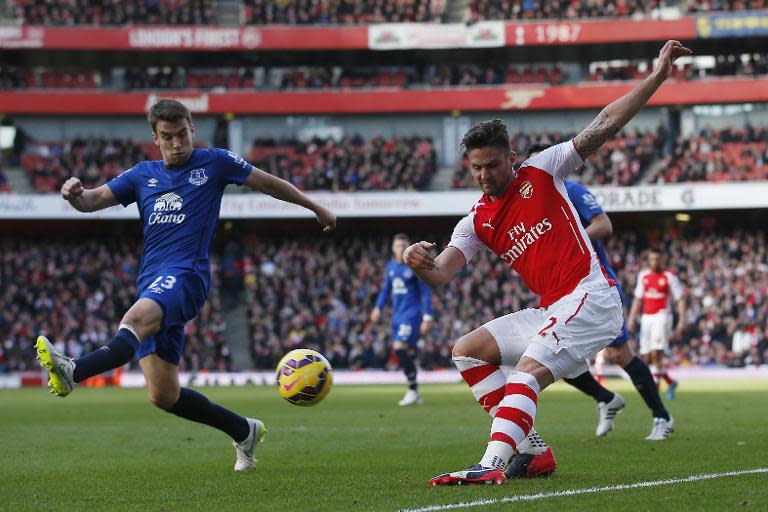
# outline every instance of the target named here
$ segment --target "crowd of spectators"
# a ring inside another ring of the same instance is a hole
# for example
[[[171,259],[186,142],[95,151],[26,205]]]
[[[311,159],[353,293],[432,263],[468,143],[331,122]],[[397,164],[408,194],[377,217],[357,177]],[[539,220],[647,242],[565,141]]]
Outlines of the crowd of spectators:
[[[24,239],[4,237],[0,241],[0,282],[3,292],[0,296],[0,373],[36,369],[34,343],[39,333],[49,336],[60,350],[75,358],[106,344],[117,331],[120,320],[135,300],[135,284],[140,248],[137,242],[123,237],[105,237],[99,238],[79,236],[75,239]],[[213,265],[213,285],[206,303],[199,316],[185,327],[186,347],[180,366],[182,370],[235,370],[225,332],[218,267]]]
[[[61,26],[82,25],[119,25],[134,24],[209,25],[216,22],[213,0],[145,0],[130,2],[114,0],[11,0],[17,18],[28,24]],[[445,9],[446,0],[280,0],[243,0],[245,24],[258,25],[336,25],[413,22],[440,22]],[[711,1],[683,0],[561,0],[546,2],[527,0],[470,0],[468,21],[497,20],[571,19],[609,17],[659,17],[663,9],[676,10],[681,14],[717,11],[734,11],[763,9],[767,6],[765,0],[735,0]]]
[[[324,352],[335,368],[394,368],[388,306],[377,325],[368,320],[383,278],[383,269],[390,256],[390,236],[384,233],[340,237],[244,237],[214,256],[213,285],[206,305],[197,319],[186,327],[187,345],[180,368],[191,371],[248,369],[249,361],[233,361],[224,315],[238,302],[246,301],[252,363],[259,369],[271,369],[286,351],[301,346]],[[139,250],[137,242],[119,238],[79,238],[77,243],[61,239],[33,240],[4,238],[0,243],[0,281],[4,286],[0,301],[0,372],[35,369],[33,342],[38,333],[51,334],[59,347],[74,357],[99,347],[111,338],[122,315],[133,302]],[[630,308],[637,273],[645,266],[644,249],[654,245],[665,255],[665,266],[676,272],[686,288],[686,328],[682,338],[673,340],[672,361],[678,365],[727,365],[764,364],[768,355],[768,246],[764,230],[752,228],[707,229],[695,233],[673,229],[642,231],[620,229],[608,242],[608,252],[625,288],[625,308]],[[498,315],[536,305],[538,300],[503,262],[489,252],[483,252],[449,284],[434,293],[435,328],[420,341],[420,363],[423,368],[452,367],[450,354],[453,343],[462,335]],[[437,241],[440,248],[449,240],[433,233],[419,233],[417,238]]]
[[[158,66],[118,68],[110,70],[76,69],[64,69],[45,67],[0,66],[0,90],[37,89],[78,89],[137,90],[161,89],[184,90],[301,90],[305,89],[394,88],[466,87],[511,84],[545,84],[550,85],[575,84],[584,80],[594,82],[638,80],[646,75],[651,66],[651,61],[612,61],[590,63],[582,73],[569,66],[567,73],[556,63],[533,65],[520,64],[500,65],[463,64],[459,63],[418,65],[378,66],[251,66],[208,68],[204,67]],[[724,54],[676,65],[670,76],[675,80],[692,80],[710,77],[761,76],[768,74],[768,58],[762,54]]]
[[[358,134],[339,139],[317,137],[306,141],[294,139],[257,138],[254,142],[253,149],[248,160],[254,165],[291,182],[300,189],[344,191],[412,189],[423,190],[427,188],[436,169],[436,155],[431,138],[417,135],[412,136],[385,138],[379,135],[367,140]]]
[[[87,188],[100,185],[111,179],[141,160],[149,159],[151,155],[157,159],[158,151],[152,143],[137,144],[130,140],[91,137],[85,138],[78,137],[73,140],[59,143],[47,143],[39,142],[29,144],[26,151],[21,157],[21,165],[28,175],[35,190],[39,192],[57,192],[66,179],[73,176],[78,177]]]
[[[309,347],[322,351],[336,368],[371,368],[392,367],[396,364],[391,358],[391,335],[387,310],[379,324],[369,324],[369,315],[379,289],[384,266],[389,255],[389,236],[362,236],[335,241],[312,239],[261,239],[252,242],[241,262],[248,297],[252,356],[257,368],[272,368],[285,351],[299,347]],[[661,238],[658,233],[619,232],[609,243],[609,250],[625,287],[625,307],[630,306],[637,273],[645,265],[643,251],[651,240],[667,255],[667,267],[677,272],[686,287],[687,325],[683,338],[674,342],[672,356],[675,364],[690,365],[764,363],[766,355],[766,330],[768,319],[768,282],[765,233],[758,231],[735,230],[684,237],[672,229]],[[459,337],[500,314],[536,305],[537,299],[498,258],[487,252],[481,254],[448,285],[434,294],[436,327],[420,341],[422,368],[451,367],[450,349]],[[423,239],[432,240],[438,238],[432,234]],[[448,241],[438,239],[440,248]]]
[[[638,183],[651,163],[661,156],[662,143],[660,133],[647,130],[624,130],[611,139],[589,158],[581,172],[581,181],[591,185],[630,186]],[[511,135],[511,144],[517,155],[517,163],[520,164],[526,159],[531,147],[547,147],[575,137],[576,133],[564,133],[560,132],[542,133],[530,132],[526,133],[516,132]],[[478,186],[470,173],[468,160],[464,158],[454,174],[451,184],[452,188],[473,188]]]
[[[538,20],[616,17],[653,18],[660,17],[663,10],[674,10],[683,15],[701,12],[724,11],[737,11],[763,9],[767,6],[765,0],[727,0],[719,1],[675,0],[559,0],[546,2],[529,0],[470,0],[469,22],[485,20]]]
[[[116,25],[139,24],[188,25],[208,25],[214,22],[213,0],[141,0],[133,1],[111,0],[11,0],[15,5],[17,17],[27,24],[34,25],[64,26],[81,25]]]
[[[707,181],[711,182],[732,181],[763,180],[768,179],[768,129],[763,126],[756,127],[748,124],[744,127],[739,129],[728,127],[719,130],[704,128],[693,137],[677,139],[672,154],[652,179],[658,183],[673,182]]]
[[[684,63],[679,63],[674,66],[670,75],[673,80],[691,80],[710,77],[732,77],[736,76],[747,77],[762,76],[768,74],[768,57],[764,54],[758,53],[754,54],[721,54],[704,59],[700,57]],[[635,80],[643,78],[651,67],[652,62],[645,60],[637,61],[618,61],[602,63],[591,63],[587,81],[608,81],[615,80],[620,81]]]
[[[260,25],[282,24],[286,25],[351,24],[410,22],[429,22],[440,21],[444,6],[444,0],[328,0],[320,2],[313,0],[285,0],[278,2],[270,0],[245,0],[246,23]]]
[[[649,241],[661,249],[665,259],[665,266],[677,273],[686,289],[686,328],[682,339],[674,340],[672,346],[672,360],[679,365],[702,365],[725,364],[739,366],[746,364],[765,364],[768,360],[768,247],[764,229],[738,229],[712,230],[692,236],[676,230],[654,231],[643,237],[635,233],[620,233],[608,240],[607,251],[613,258],[625,290],[625,306],[629,305],[637,274],[644,265],[641,251]]]

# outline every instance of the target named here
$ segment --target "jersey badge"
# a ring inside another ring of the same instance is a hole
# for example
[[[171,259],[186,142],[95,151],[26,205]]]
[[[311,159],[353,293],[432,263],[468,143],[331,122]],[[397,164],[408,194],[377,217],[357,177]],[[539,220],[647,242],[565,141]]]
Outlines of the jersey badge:
[[[526,180],[521,185],[519,189],[520,194],[524,199],[528,199],[532,197],[533,191],[533,186],[530,181]]]
[[[194,185],[200,186],[208,181],[208,177],[205,173],[205,169],[201,168],[199,169],[195,169],[190,171],[189,182]]]

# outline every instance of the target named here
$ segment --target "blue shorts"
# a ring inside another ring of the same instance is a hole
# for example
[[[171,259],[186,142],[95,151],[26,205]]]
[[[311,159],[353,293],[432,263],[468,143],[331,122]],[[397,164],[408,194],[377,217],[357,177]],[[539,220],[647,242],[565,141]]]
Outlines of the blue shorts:
[[[613,341],[606,346],[610,347],[617,347],[629,341],[629,337],[625,319],[620,333],[618,337]],[[617,290],[621,299],[623,304],[624,301],[623,296],[623,291],[618,278],[615,273],[608,271],[609,275],[611,275],[614,280],[616,284]]]
[[[420,335],[421,319],[405,319],[401,320],[393,319],[392,330],[392,334],[394,342],[399,342],[407,344],[412,348],[416,348]]]
[[[184,328],[186,323],[196,317],[206,300],[207,291],[199,275],[188,269],[170,268],[159,271],[155,278],[137,294],[137,299],[148,298],[159,304],[163,311],[163,317],[160,331],[142,341],[136,355],[138,359],[154,353],[158,355],[163,360],[175,365],[179,364],[184,348]]]

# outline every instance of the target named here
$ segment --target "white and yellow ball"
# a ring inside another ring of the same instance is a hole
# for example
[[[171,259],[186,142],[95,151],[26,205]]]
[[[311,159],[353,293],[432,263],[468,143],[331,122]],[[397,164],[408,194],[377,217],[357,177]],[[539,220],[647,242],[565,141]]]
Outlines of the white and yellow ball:
[[[328,361],[319,353],[310,349],[295,349],[286,354],[279,362],[276,369],[276,381],[280,395],[292,404],[300,406],[310,406],[319,403],[330,391],[333,381],[332,369]]]

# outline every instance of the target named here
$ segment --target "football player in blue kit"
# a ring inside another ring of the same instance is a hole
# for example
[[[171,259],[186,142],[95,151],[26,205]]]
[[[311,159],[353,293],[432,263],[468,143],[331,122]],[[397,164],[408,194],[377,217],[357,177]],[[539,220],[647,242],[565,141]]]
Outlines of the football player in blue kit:
[[[143,230],[144,246],[137,281],[137,300],[123,316],[117,333],[106,345],[77,359],[72,359],[60,353],[45,336],[39,336],[36,345],[37,355],[43,367],[48,370],[51,393],[65,397],[83,380],[126,364],[136,356],[146,380],[150,400],[155,406],[180,417],[219,429],[230,436],[236,449],[235,471],[246,471],[254,467],[254,449],[265,433],[264,423],[256,419],[246,418],[211,402],[199,392],[180,386],[178,365],[184,348],[184,325],[198,314],[206,299],[211,282],[209,254],[218,220],[223,191],[227,183],[242,185],[312,210],[325,232],[334,229],[337,219],[332,212],[313,201],[289,183],[252,166],[237,155],[222,149],[193,148],[194,128],[189,111],[182,103],[172,100],[160,100],[152,106],[148,114],[153,139],[162,154],[162,160],[140,162],[104,185],[86,191],[77,177],[69,178],[61,188],[62,197],[80,212],[92,212],[119,204],[126,206],[137,203]]]
[[[629,339],[625,323],[619,336],[606,347],[607,355],[625,370],[653,415],[652,431],[645,439],[653,441],[666,439],[673,428],[673,420],[664,406],[650,370],[644,361],[635,355],[628,343]],[[612,223],[594,196],[582,184],[571,181],[565,181],[566,190],[592,243],[597,256],[606,272],[616,283],[620,295],[623,299],[619,278],[610,264],[602,240],[612,235]],[[626,405],[622,396],[605,388],[587,371],[581,375],[565,381],[598,401],[599,420],[596,432],[596,436],[604,436],[612,429],[615,416]]]
[[[417,277],[411,268],[403,262],[403,253],[410,243],[408,236],[402,233],[394,236],[392,246],[393,260],[389,261],[385,270],[385,279],[370,317],[371,322],[375,323],[380,320],[381,310],[392,295],[392,325],[393,347],[398,357],[402,369],[408,381],[409,388],[399,405],[404,406],[423,403],[418,391],[416,362],[417,344],[420,336],[428,333],[432,322],[432,289]]]

